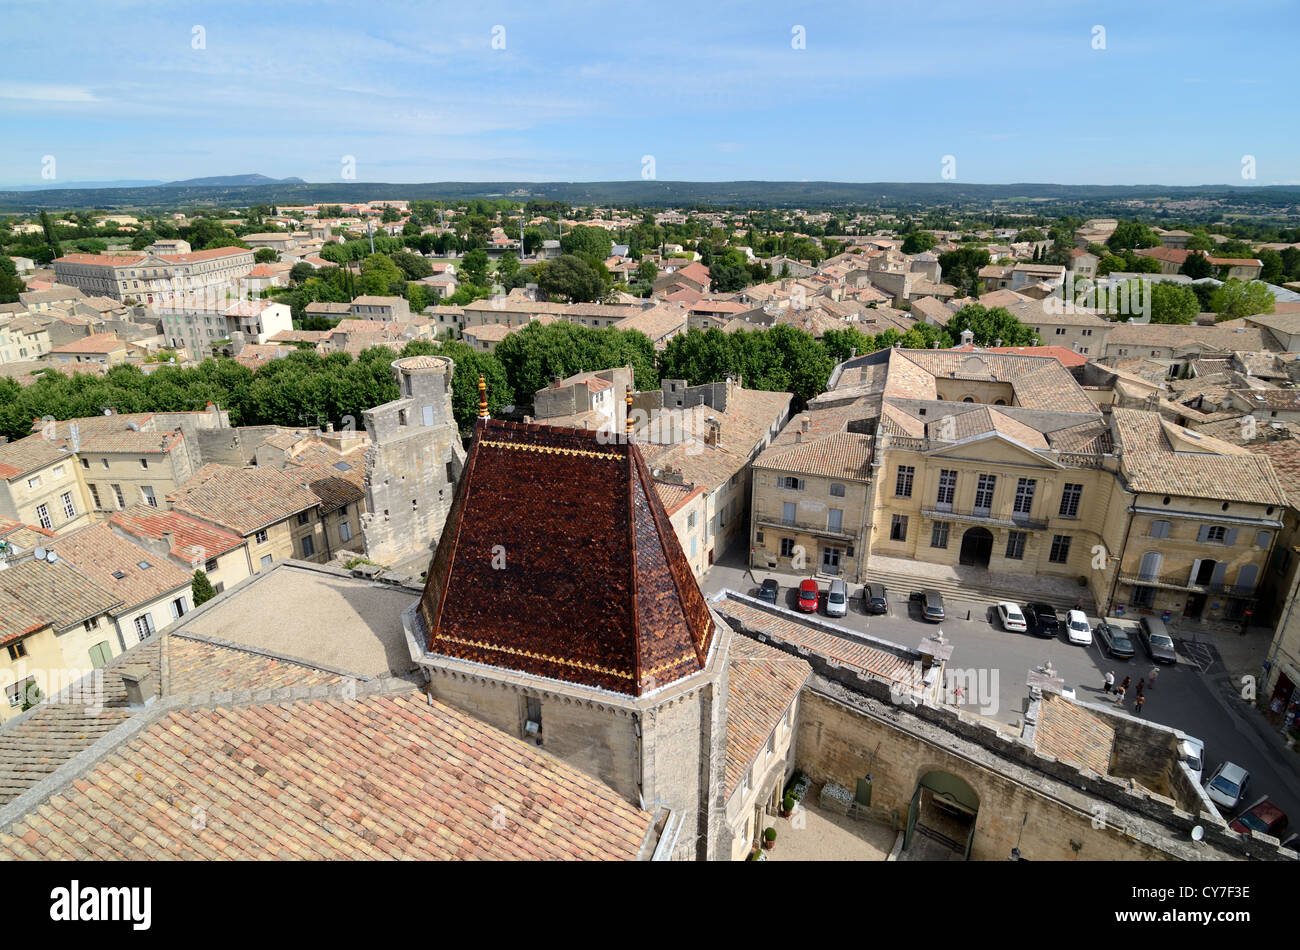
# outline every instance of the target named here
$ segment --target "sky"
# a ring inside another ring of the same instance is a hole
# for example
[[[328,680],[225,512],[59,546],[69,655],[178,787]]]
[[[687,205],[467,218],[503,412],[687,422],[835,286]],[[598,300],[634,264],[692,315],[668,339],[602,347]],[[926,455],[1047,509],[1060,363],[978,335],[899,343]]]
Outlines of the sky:
[[[1088,184],[1300,184],[1300,121],[1294,113],[1294,65],[1300,18],[1297,0],[1069,2],[1055,0],[979,2],[697,3],[512,3],[258,2],[4,0],[0,20],[0,186],[128,179],[167,179],[252,173],[317,181],[472,181],[734,180],[933,181]]]

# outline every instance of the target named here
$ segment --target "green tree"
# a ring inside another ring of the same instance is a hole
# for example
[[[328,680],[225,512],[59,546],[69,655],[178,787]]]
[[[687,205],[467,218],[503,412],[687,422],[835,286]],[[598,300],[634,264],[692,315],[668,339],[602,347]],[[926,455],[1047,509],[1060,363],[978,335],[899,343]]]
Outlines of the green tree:
[[[1246,316],[1273,313],[1275,304],[1275,298],[1266,285],[1256,280],[1248,283],[1233,279],[1227,281],[1214,292],[1210,299],[1210,307],[1222,321]]]
[[[977,296],[982,288],[978,273],[979,269],[990,263],[990,256],[987,250],[971,247],[963,247],[938,256],[944,282],[951,284],[963,295]]]
[[[937,241],[933,234],[927,231],[914,231],[906,235],[901,246],[902,254],[915,254],[930,250],[937,245]]]
[[[202,605],[216,596],[216,591],[204,570],[196,569],[192,579],[192,595],[193,603],[196,608]]]
[[[1151,314],[1151,322],[1157,324],[1171,324],[1188,325],[1192,323],[1200,311],[1200,305],[1196,294],[1188,287],[1169,281],[1160,281],[1152,284],[1150,290]],[[1131,287],[1131,296],[1137,293],[1136,287]]]
[[[0,303],[13,303],[19,301],[19,295],[25,291],[25,284],[18,276],[14,261],[8,257],[0,257]]]
[[[366,258],[361,264],[361,289],[363,294],[378,295],[390,295],[393,291],[393,285],[402,283],[404,279],[402,272],[386,254],[377,253]]]
[[[279,255],[277,251],[271,248],[259,248],[254,253],[254,259],[256,263],[273,263],[279,261]]]
[[[1191,253],[1180,267],[1179,273],[1188,276],[1195,280],[1211,277],[1213,273],[1213,268],[1206,256],[1198,253]]]
[[[578,225],[561,237],[561,254],[574,255],[582,258],[592,265],[602,263],[610,256],[613,242],[610,232],[603,228]]]
[[[1134,220],[1120,223],[1115,230],[1107,240],[1107,246],[1114,250],[1131,250],[1137,248],[1157,247],[1161,243],[1159,238],[1154,231],[1140,222]]]
[[[545,292],[549,298],[563,298],[575,303],[599,301],[605,295],[607,288],[598,271],[585,259],[575,255],[563,254],[547,264],[539,279],[539,288]]]
[[[481,249],[475,249],[467,252],[462,259],[458,268],[458,274],[464,282],[479,286],[486,286],[488,282],[488,272],[489,260],[485,251]]]
[[[969,304],[956,313],[948,322],[946,330],[949,339],[958,340],[964,330],[970,329],[974,333],[973,343],[978,346],[1000,345],[1005,346],[1030,346],[1039,342],[1034,330],[1022,323],[1004,307],[985,308],[982,304]]]
[[[1029,228],[1018,232],[1015,238],[1016,243],[1039,242],[1045,240],[1045,235],[1039,230],[1035,228]]]

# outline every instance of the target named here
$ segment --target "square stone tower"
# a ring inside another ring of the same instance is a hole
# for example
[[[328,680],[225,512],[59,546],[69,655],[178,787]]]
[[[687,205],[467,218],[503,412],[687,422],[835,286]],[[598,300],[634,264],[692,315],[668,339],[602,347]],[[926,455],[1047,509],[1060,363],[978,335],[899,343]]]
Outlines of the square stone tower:
[[[366,456],[365,484],[367,508],[361,522],[367,556],[380,564],[391,565],[418,555],[426,560],[436,548],[466,456],[452,411],[451,384],[455,364],[447,357],[425,355],[397,359],[391,364],[401,393],[400,398],[362,413],[371,444]]]

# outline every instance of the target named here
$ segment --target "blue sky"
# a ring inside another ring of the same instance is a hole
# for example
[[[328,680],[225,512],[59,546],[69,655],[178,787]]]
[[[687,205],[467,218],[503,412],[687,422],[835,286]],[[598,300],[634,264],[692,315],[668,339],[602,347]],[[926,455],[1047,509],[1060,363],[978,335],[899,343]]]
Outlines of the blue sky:
[[[1300,123],[1293,114],[1296,0],[1240,0],[1233,4],[1140,0],[1127,2],[871,3],[509,3],[157,2],[58,3],[47,0],[6,0],[0,16],[0,184],[41,184],[42,159],[53,155],[57,180],[174,179],[251,172],[316,181],[339,180],[345,155],[356,158],[356,180],[404,182],[451,180],[615,180],[641,177],[643,156],[653,156],[659,180],[939,181],[944,156],[954,156],[957,181],[1099,184],[1300,184]],[[1257,179],[1242,181],[1244,155],[1255,156]],[[796,25],[805,29],[806,49],[791,48]],[[1105,49],[1092,48],[1095,26],[1105,27]],[[504,49],[492,48],[495,27],[504,27]]]

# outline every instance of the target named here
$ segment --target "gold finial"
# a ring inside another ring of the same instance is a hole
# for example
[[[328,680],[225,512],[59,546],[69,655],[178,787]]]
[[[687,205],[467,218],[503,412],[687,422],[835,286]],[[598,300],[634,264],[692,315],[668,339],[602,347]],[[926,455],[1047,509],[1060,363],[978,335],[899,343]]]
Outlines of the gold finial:
[[[479,416],[482,420],[489,418],[488,404],[487,399],[487,388],[484,374],[480,374],[478,385],[479,391]]]
[[[633,420],[632,409],[633,399],[630,387],[626,393],[626,398],[625,431],[629,441],[633,433]]]

